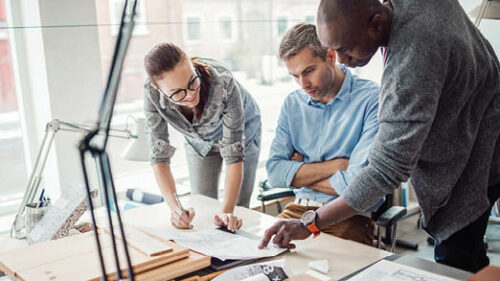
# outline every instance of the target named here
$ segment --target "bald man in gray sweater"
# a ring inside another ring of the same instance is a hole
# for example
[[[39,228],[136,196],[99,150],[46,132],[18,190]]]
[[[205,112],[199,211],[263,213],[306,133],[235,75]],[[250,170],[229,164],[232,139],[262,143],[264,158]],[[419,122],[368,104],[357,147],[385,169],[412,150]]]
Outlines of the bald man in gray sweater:
[[[381,126],[370,151],[369,164],[347,188],[342,196],[316,211],[315,219],[280,221],[267,230],[260,246],[266,245],[274,235],[273,242],[283,247],[294,248],[290,240],[307,238],[311,233],[305,224],[313,223],[320,229],[339,222],[368,208],[409,178],[414,187],[422,212],[422,227],[436,240],[435,261],[473,272],[489,264],[483,240],[492,204],[500,195],[500,65],[492,47],[470,20],[457,0],[392,0],[381,3],[377,0],[322,0],[318,10],[318,36],[323,44],[336,51],[339,62],[351,67],[364,66],[381,46],[385,64],[381,87],[378,118]]]

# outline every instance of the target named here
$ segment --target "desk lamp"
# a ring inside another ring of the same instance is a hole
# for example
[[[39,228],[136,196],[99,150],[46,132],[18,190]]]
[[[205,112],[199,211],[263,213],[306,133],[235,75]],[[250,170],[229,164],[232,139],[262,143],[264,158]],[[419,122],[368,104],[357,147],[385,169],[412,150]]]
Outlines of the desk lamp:
[[[118,228],[121,245],[125,258],[127,269],[127,278],[132,281],[135,280],[126,239],[115,189],[109,159],[106,150],[107,141],[110,134],[110,126],[117,94],[123,64],[134,26],[134,19],[136,8],[137,0],[125,0],[119,29],[106,85],[99,109],[97,121],[95,126],[80,142],[79,147],[80,157],[89,206],[98,254],[102,276],[102,280],[107,281],[108,279],[104,262],[103,251],[99,237],[99,233],[96,228],[96,220],[91,195],[88,172],[86,164],[86,156],[92,156],[98,163],[97,167],[100,179],[103,186],[103,192],[105,197],[106,211],[106,215],[113,253],[113,259],[116,271],[115,276],[115,280],[122,280],[125,278],[121,271],[117,242],[115,238],[115,225]],[[111,210],[111,204],[114,204],[116,223],[113,222]],[[104,135],[101,140],[96,140],[95,137],[100,134]]]
[[[25,193],[11,228],[11,237],[20,239],[25,238],[28,233],[26,233],[26,205],[30,203],[36,202],[36,200],[43,177],[43,173],[49,153],[54,142],[56,136],[59,131],[74,132],[81,133],[90,132],[91,128],[89,125],[72,123],[54,119],[46,125],[44,137],[36,158],[35,164],[29,178]],[[147,149],[145,142],[144,128],[140,129],[139,126],[144,126],[144,120],[137,119],[136,131],[141,135],[131,132],[128,127],[123,130],[115,129],[109,130],[112,132],[111,137],[126,139],[131,139],[129,146],[133,148],[134,154],[131,155],[138,159],[141,157],[145,158],[146,152],[143,157],[139,153]],[[144,145],[144,148],[137,146]],[[137,139],[142,137],[142,141]]]

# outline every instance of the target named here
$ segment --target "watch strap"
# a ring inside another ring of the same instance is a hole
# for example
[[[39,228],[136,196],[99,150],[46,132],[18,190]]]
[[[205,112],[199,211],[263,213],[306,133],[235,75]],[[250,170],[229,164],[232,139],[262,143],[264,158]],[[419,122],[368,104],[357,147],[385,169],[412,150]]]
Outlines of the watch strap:
[[[313,232],[314,238],[315,238],[320,235],[320,231],[315,222],[308,224],[307,227],[312,234]]]

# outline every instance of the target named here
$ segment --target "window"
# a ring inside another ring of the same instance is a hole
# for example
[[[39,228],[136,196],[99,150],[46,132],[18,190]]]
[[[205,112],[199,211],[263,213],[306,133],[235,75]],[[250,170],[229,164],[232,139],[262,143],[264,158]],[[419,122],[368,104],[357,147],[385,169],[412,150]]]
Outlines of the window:
[[[305,21],[308,23],[315,24],[315,16],[311,15],[307,15],[309,16],[306,16]]]
[[[189,55],[215,59],[226,64],[236,78],[252,95],[260,106],[263,120],[262,153],[260,161],[264,162],[271,142],[282,101],[297,86],[293,80],[289,78],[285,67],[276,57],[279,39],[295,22],[302,21],[306,15],[314,15],[319,1],[303,0],[297,1],[291,6],[288,1],[272,0],[272,5],[256,5],[253,1],[213,0],[179,0],[167,1],[145,0],[149,34],[142,36],[133,36],[126,58],[117,100],[116,112],[113,119],[114,127],[124,127],[128,114],[142,115],[143,86],[146,76],[143,64],[144,55],[155,45],[161,42],[169,41],[183,48]],[[158,192],[154,178],[150,182],[147,177],[141,177],[145,182],[134,182],[131,175],[139,171],[152,171],[149,162],[132,162],[121,159],[120,155],[127,142],[110,138],[108,148],[118,189],[134,187],[143,188]],[[114,2],[95,0],[99,30],[99,42],[102,60],[103,75],[107,74],[115,38],[110,36],[109,27],[105,24],[110,22],[106,6]],[[188,170],[184,150],[184,137],[172,128],[169,131],[171,144],[177,149],[171,162],[174,178],[183,191],[182,186],[189,186]],[[260,169],[257,173],[257,180],[265,179],[266,175],[265,169]],[[125,181],[120,178],[130,177],[130,181]]]
[[[234,41],[236,36],[235,35],[235,30],[233,26],[233,20],[231,16],[220,16],[219,19],[218,23],[219,27],[219,32],[222,40],[227,41]]]
[[[288,18],[284,16],[278,16],[277,19],[277,35],[281,37],[287,31],[288,27]]]
[[[14,81],[13,66],[8,29],[0,29],[0,74],[0,109],[0,169],[2,172],[0,174],[0,216],[15,212],[22,197],[27,183],[27,177],[22,134]],[[0,0],[0,27],[7,26],[4,1]]]
[[[201,18],[198,16],[186,16],[185,21],[185,38],[187,42],[193,43],[197,42],[201,40]]]
[[[170,41],[180,46],[191,55],[211,58],[227,63],[234,76],[255,98],[262,112],[263,128],[261,162],[266,160],[282,101],[297,85],[290,79],[285,67],[276,57],[279,41],[285,32],[298,21],[315,22],[315,15],[319,0],[297,0],[291,5],[289,0],[272,0],[263,2],[224,0],[173,0],[167,1],[139,0],[135,28],[124,66],[113,121],[113,127],[124,129],[128,114],[142,115],[143,87],[146,77],[143,65],[144,55],[155,45],[161,42]],[[0,214],[15,212],[28,180],[20,122],[24,117],[20,116],[14,83],[10,38],[8,29],[0,29],[0,106],[0,195]],[[103,81],[106,81],[124,0],[95,0],[96,14]],[[127,142],[110,138],[109,151],[116,179],[141,170],[151,170],[149,162],[132,162],[121,159],[120,155]],[[170,133],[172,144],[178,149],[171,162],[177,183],[188,183],[188,172],[183,149],[184,137],[173,129]],[[383,67],[379,53],[367,66],[352,71],[363,77],[379,82]],[[483,20],[481,28],[484,33],[490,32],[489,40],[498,53],[500,49],[500,39],[497,34],[498,22]],[[143,177],[141,182],[116,182],[117,189],[136,187],[158,191],[154,179]],[[6,26],[5,0],[0,0],[0,26]],[[265,179],[266,175],[264,168],[257,171],[257,180]],[[459,1],[470,3],[469,11],[478,5],[479,1]],[[79,30],[83,27],[64,27]]]

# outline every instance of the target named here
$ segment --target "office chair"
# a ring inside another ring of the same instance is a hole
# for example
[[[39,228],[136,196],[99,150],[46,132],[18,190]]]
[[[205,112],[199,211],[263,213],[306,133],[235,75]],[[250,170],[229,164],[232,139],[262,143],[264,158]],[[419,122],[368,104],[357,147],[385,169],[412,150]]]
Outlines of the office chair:
[[[405,241],[397,240],[397,222],[407,214],[407,208],[400,206],[392,206],[392,194],[386,196],[386,200],[376,211],[371,213],[371,220],[375,223],[377,235],[377,249],[382,247],[381,227],[385,228],[386,232],[384,242],[391,245],[390,251],[394,252],[396,244],[404,246],[408,244],[410,249],[417,249],[418,244],[413,243],[409,243]],[[270,186],[267,180],[259,181],[259,193],[257,199],[261,202],[262,212],[266,213],[266,202],[275,200],[279,214],[284,210],[281,205],[280,199],[288,197],[294,197],[295,195],[291,188],[274,188]]]

